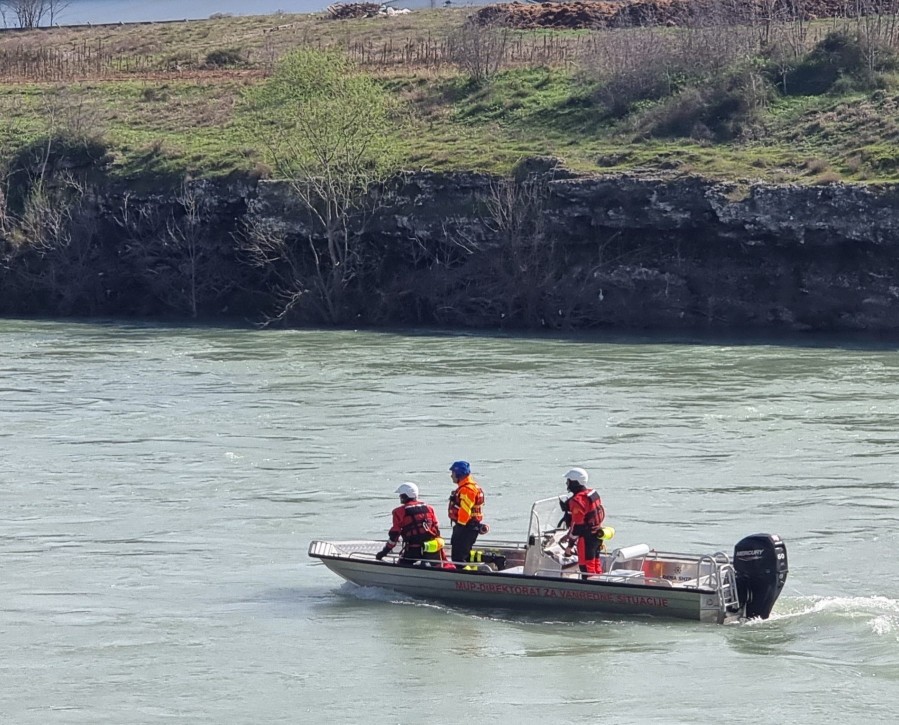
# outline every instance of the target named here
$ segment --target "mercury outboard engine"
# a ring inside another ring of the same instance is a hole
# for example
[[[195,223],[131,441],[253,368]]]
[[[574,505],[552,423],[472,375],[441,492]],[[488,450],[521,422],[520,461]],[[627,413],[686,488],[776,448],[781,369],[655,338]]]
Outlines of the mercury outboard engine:
[[[758,618],[767,619],[786,581],[788,570],[786,546],[778,535],[757,534],[746,537],[736,544],[734,552],[734,568],[736,573],[739,601],[746,618]]]

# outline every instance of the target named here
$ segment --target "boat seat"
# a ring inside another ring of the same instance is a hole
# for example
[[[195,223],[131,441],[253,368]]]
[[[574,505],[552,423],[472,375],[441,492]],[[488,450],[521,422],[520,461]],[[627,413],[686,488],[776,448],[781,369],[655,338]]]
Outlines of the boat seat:
[[[624,569],[623,568],[609,571],[599,575],[588,577],[592,579],[598,579],[604,581],[615,581],[624,580],[636,577],[644,577],[642,570]]]
[[[615,570],[633,570],[636,562],[642,575],[642,562],[651,550],[648,544],[638,544],[617,549],[611,553],[609,563],[608,574]]]

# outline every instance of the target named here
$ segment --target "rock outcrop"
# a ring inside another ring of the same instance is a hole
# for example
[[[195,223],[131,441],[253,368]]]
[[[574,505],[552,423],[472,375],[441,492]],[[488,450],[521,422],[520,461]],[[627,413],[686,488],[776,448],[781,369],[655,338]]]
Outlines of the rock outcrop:
[[[392,324],[495,328],[811,331],[899,332],[899,187],[837,184],[818,186],[721,183],[699,178],[628,175],[574,176],[543,159],[521,167],[518,185],[478,173],[412,173],[382,191],[376,213],[352,236],[354,270],[339,301],[343,324]],[[287,266],[302,292],[279,323],[299,325],[325,322],[314,302],[318,288],[309,238],[320,245],[309,219],[283,182],[245,180],[228,184],[197,183],[201,216],[185,217],[184,192],[146,196],[114,189],[97,190],[79,216],[79,231],[64,246],[33,249],[9,243],[0,252],[0,312],[6,314],[175,316],[239,321],[271,319],[284,298]],[[251,229],[287,241],[290,257],[271,253],[266,264],[252,264],[245,245]]]

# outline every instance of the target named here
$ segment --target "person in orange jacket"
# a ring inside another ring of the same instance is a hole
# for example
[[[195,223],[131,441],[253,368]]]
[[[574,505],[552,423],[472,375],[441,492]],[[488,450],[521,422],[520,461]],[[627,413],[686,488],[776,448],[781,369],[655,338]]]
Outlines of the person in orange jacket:
[[[602,573],[602,566],[600,557],[602,526],[605,514],[599,493],[593,489],[587,488],[588,474],[584,468],[572,468],[565,474],[567,488],[572,495],[565,504],[566,518],[570,523],[566,555],[570,556],[576,548],[579,568],[585,577]]]
[[[451,539],[451,559],[458,564],[469,562],[472,548],[479,534],[487,533],[488,527],[483,522],[484,492],[471,476],[470,464],[466,461],[456,461],[449,467],[451,477],[457,488],[450,494],[448,512],[453,529]]]
[[[404,544],[398,563],[409,567],[419,561],[424,561],[426,566],[439,566],[445,556],[443,550],[444,543],[440,535],[439,524],[433,507],[419,500],[419,490],[417,484],[408,482],[400,485],[396,490],[400,497],[401,505],[392,511],[392,525],[388,533],[388,540],[383,549],[376,554],[376,559],[380,561],[393,550],[401,537]]]

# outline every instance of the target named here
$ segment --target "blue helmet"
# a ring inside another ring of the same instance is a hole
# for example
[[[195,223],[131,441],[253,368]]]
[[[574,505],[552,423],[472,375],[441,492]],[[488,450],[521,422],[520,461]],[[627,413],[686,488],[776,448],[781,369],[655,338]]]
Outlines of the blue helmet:
[[[449,470],[456,475],[462,477],[467,476],[471,473],[471,468],[469,462],[465,461],[456,461],[450,466]]]

